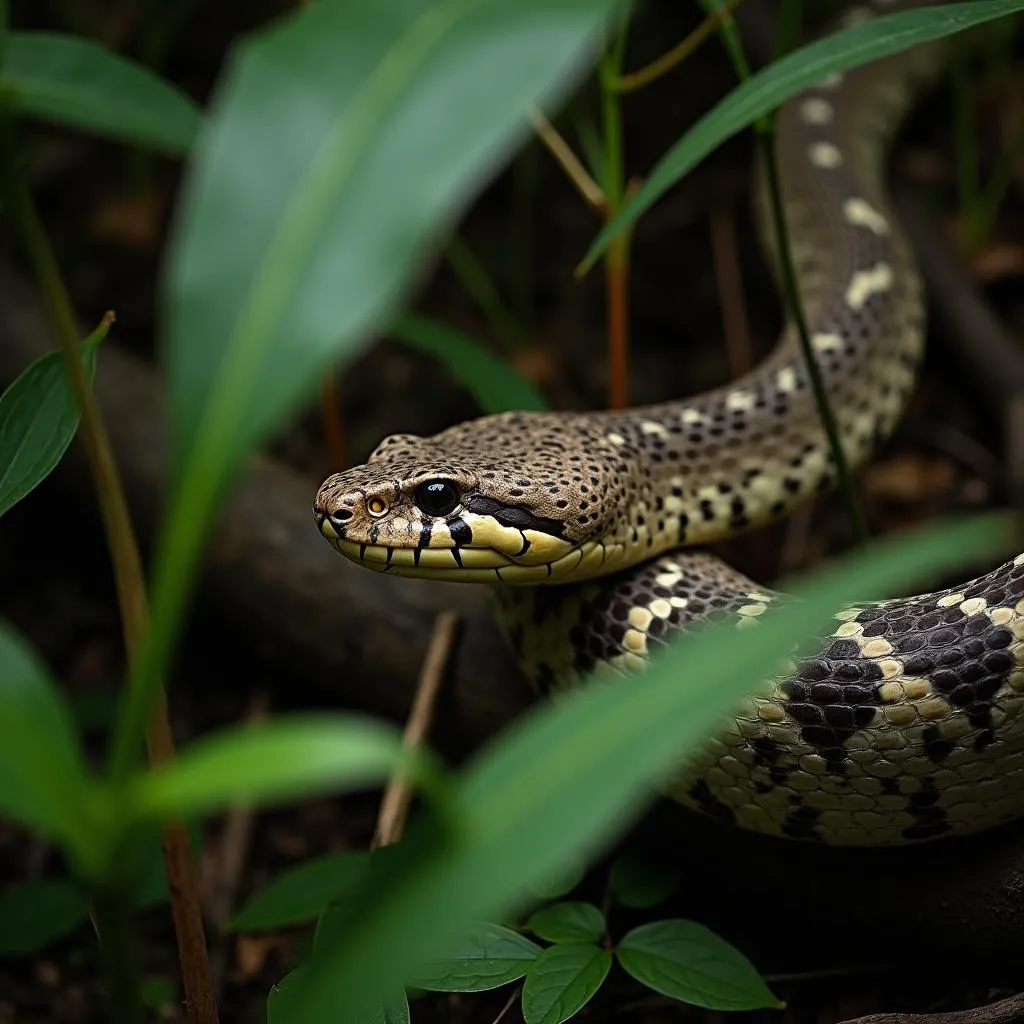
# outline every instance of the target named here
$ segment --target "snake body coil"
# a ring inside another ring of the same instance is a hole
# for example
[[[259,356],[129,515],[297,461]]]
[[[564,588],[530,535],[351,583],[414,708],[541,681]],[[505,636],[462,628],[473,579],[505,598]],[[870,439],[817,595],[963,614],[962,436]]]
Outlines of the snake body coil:
[[[777,598],[707,553],[680,551],[771,521],[834,484],[835,472],[795,333],[788,325],[775,351],[754,371],[728,386],[680,401],[610,413],[499,414],[456,426],[430,438],[396,434],[383,440],[365,465],[327,479],[313,506],[321,532],[342,554],[378,572],[493,583],[506,633],[527,675],[544,689],[570,684],[602,664],[630,672],[643,666],[649,647],[709,617],[745,628]],[[939,593],[844,608],[813,656],[788,666],[738,711],[730,726],[687,760],[670,792],[681,802],[725,821],[770,834],[842,844],[891,845],[980,830],[1024,813],[1024,554],[988,575]],[[851,464],[861,464],[890,433],[908,398],[923,351],[923,298],[914,262],[887,204],[883,172],[888,143],[920,86],[941,66],[941,50],[932,45],[843,75],[832,75],[782,107],[777,123],[777,155],[800,287],[814,347]]]

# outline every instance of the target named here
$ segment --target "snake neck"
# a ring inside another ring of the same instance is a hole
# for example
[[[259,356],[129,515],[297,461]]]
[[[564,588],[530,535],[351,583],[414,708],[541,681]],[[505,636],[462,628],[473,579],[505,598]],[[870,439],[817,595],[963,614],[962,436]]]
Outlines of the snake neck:
[[[846,459],[853,468],[864,463],[890,435],[908,400],[923,353],[925,309],[920,281],[886,195],[884,173],[889,144],[917,95],[936,75],[942,64],[943,48],[933,45],[842,75],[831,75],[782,108],[778,117],[775,150],[791,249],[810,341],[833,411]],[[575,419],[580,435],[599,433],[610,457],[632,467],[636,498],[611,531],[639,560],[672,548],[717,540],[787,515],[800,503],[835,486],[836,471],[796,328],[790,320],[773,352],[755,369],[734,382],[690,399]],[[759,174],[760,221],[768,253],[774,253],[763,172]]]

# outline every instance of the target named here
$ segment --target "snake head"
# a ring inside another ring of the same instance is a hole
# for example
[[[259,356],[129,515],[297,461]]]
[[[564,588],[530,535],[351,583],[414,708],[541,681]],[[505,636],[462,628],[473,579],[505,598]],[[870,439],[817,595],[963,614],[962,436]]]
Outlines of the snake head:
[[[552,484],[550,474],[538,471],[538,448],[542,453],[544,416],[518,413],[487,417],[428,438],[400,434],[385,438],[365,464],[331,476],[320,487],[312,509],[322,535],[342,554],[365,567],[398,575],[480,582],[532,583],[558,580],[570,569],[575,577],[583,558],[597,559],[603,552],[594,531],[602,526],[596,517],[579,513],[590,504],[570,478],[565,486]],[[514,443],[528,428],[529,446]]]

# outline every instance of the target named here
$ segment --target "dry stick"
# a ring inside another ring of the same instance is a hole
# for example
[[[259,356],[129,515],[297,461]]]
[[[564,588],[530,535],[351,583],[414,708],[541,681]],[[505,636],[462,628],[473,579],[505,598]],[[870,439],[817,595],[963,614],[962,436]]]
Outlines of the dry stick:
[[[728,0],[708,17],[678,45],[661,57],[636,71],[619,77],[615,84],[616,91],[626,93],[634,91],[650,83],[690,56],[714,33],[719,26],[729,18],[744,0]]]
[[[1019,993],[1005,999],[983,1006],[965,1010],[940,1013],[910,1014],[912,1013],[874,1014],[846,1020],[839,1024],[1010,1024],[1024,1017],[1024,993]]]
[[[321,400],[323,429],[327,440],[332,472],[341,472],[345,467],[345,455],[344,432],[340,411],[337,383],[333,372],[329,371],[323,376]]]
[[[608,207],[604,193],[596,181],[592,178],[571,148],[539,109],[532,107],[530,116],[535,131],[542,142],[562,168],[570,180],[590,206],[603,215]]]
[[[133,662],[148,622],[145,585],[138,548],[121,481],[112,454],[106,430],[82,363],[79,348],[79,333],[71,305],[52,249],[24,183],[16,182],[12,212],[65,359],[72,390],[82,420],[80,433],[92,475],[111,557],[128,660]],[[163,828],[163,850],[186,1002],[191,1024],[217,1024],[218,1014],[209,967],[197,882],[184,823],[174,821]],[[151,763],[160,763],[174,758],[174,745],[162,686],[147,731],[147,746]]]
[[[735,221],[730,208],[716,204],[712,208],[709,222],[714,273],[720,298],[723,329],[729,361],[731,378],[737,378],[748,371],[753,365],[753,350],[744,298],[736,240]]]
[[[514,1004],[522,989],[521,986],[516,986],[509,995],[502,1009],[491,1024],[500,1024]]]
[[[454,611],[444,611],[439,614],[426,652],[411,709],[403,734],[403,746],[410,749],[420,746],[425,742],[430,729],[438,696],[457,631],[459,617]],[[381,802],[371,848],[375,849],[395,843],[402,836],[412,797],[412,789],[405,775],[396,775],[389,783]]]

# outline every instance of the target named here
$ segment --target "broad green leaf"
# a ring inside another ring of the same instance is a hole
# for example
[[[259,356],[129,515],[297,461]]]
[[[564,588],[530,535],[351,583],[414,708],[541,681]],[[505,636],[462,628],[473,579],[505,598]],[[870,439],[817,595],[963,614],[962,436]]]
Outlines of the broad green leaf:
[[[295,1007],[310,973],[308,965],[299,965],[272,987],[267,999],[267,1024],[292,1024],[301,1018],[296,1015]],[[306,1017],[308,1024],[320,1024],[320,1019],[326,1024],[331,1018]]]
[[[527,922],[527,928],[535,934],[549,942],[562,943],[595,942],[601,939],[605,931],[605,920],[599,908],[590,903],[579,901],[563,901],[543,908],[534,913]]]
[[[345,851],[312,859],[282,873],[251,897],[232,919],[231,928],[237,931],[254,931],[272,929],[316,918],[332,900],[340,898],[363,880],[369,869],[370,853],[362,851]]]
[[[183,500],[207,510],[246,452],[295,408],[338,354],[351,351],[385,323],[433,241],[445,232],[473,193],[528,132],[528,105],[563,94],[583,69],[585,49],[616,0],[542,0],[512,4],[497,0],[390,0],[388,4],[313,3],[245,42],[232,59],[200,139],[179,213],[165,286],[164,356],[168,375],[173,467]]]
[[[530,967],[524,983],[521,1000],[523,1014],[526,1024],[559,1024],[573,1016],[592,998],[606,978],[612,962],[611,953],[591,944],[560,944],[545,949]]]
[[[123,781],[139,755],[157,681],[165,667],[215,509],[248,452],[299,404],[338,355],[350,354],[390,319],[434,239],[445,234],[472,194],[529,131],[528,107],[561,97],[585,67],[584,59],[615,0],[389,0],[388,4],[323,2],[306,5],[246,42],[232,58],[195,151],[175,225],[163,287],[162,356],[166,367],[172,482],[165,530],[157,544],[151,629],[134,665],[110,757],[112,778]]]
[[[353,1024],[410,1024],[410,1009],[404,989],[398,988],[380,998],[368,1013],[353,1021]]]
[[[71,720],[43,665],[9,624],[0,619],[0,815],[37,829],[69,845],[78,856],[94,848],[96,837],[86,817],[91,788],[85,774]]]
[[[633,908],[645,908],[653,906],[665,900],[678,885],[680,877],[679,869],[664,860],[647,855],[636,849],[627,849],[614,859],[609,872],[609,884],[618,903]]]
[[[343,789],[361,788],[382,782],[398,769],[436,791],[440,771],[425,753],[403,749],[398,731],[382,722],[357,716],[320,714],[283,716],[259,725],[231,728],[192,743],[172,761],[155,767],[135,778],[128,795],[134,814],[142,818],[158,820],[209,812],[237,802],[269,803]]]
[[[691,1004],[717,1010],[746,1010],[762,1008],[779,1008],[783,1005],[770,991],[751,963],[735,948],[702,925],[684,919],[669,919],[642,925],[627,934],[620,942],[616,952],[620,965],[639,982],[664,995]]]
[[[652,798],[650,786],[714,732],[729,707],[750,691],[802,640],[831,624],[834,611],[849,599],[879,597],[914,580],[1007,549],[1014,539],[1011,516],[988,515],[898,535],[806,577],[793,594],[800,599],[765,612],[756,628],[744,631],[705,629],[668,646],[653,661],[642,680],[613,678],[563,694],[559,700],[530,709],[467,764],[453,798],[450,817],[459,826],[443,830],[428,816],[414,820],[386,867],[347,906],[342,927],[325,931],[294,997],[303,1021],[326,1020],[366,994],[406,979],[420,964],[456,942],[474,920],[497,919],[516,910],[528,897],[528,886],[549,877],[562,865],[592,855],[640,814]]]
[[[578,272],[591,269],[613,238],[627,229],[671,187],[718,146],[796,94],[822,80],[828,74],[849,70],[926,42],[937,40],[977,25],[1024,10],[1024,0],[965,0],[959,3],[889,14],[837,32],[798,49],[753,75],[733,90],[702,118],[661,158],[623,209],[598,234],[581,263]]]
[[[0,517],[44,480],[58,464],[74,437],[79,421],[79,412],[72,394],[62,351],[54,351],[42,356],[22,372],[0,397]],[[105,319],[82,344],[82,356],[90,381],[95,369],[97,347],[108,331],[109,322]]]
[[[294,997],[309,970],[301,964],[271,989],[267,1003],[267,1024],[296,1024],[300,1021],[304,1024],[338,1024],[342,1021],[346,1024],[409,1024],[411,1018],[407,997],[402,987],[395,987],[384,997],[377,996],[369,999],[362,1011],[349,1007],[344,1014],[314,1018],[296,1015]]]
[[[540,946],[509,928],[491,923],[479,923],[454,947],[449,955],[428,962],[414,972],[408,982],[411,986],[432,991],[470,992],[490,990],[523,977],[530,965],[542,951]]]
[[[201,116],[195,103],[175,86],[146,68],[107,49],[91,39],[46,32],[10,32],[0,74],[0,88],[19,113],[178,156],[187,153],[197,133]]]
[[[515,410],[543,411],[549,407],[539,391],[510,365],[497,357],[468,335],[424,318],[410,315],[402,318],[390,329],[390,333],[407,344],[439,360],[468,390],[485,413],[494,413]]]
[[[538,900],[547,900],[556,899],[569,893],[577,887],[586,873],[586,864],[582,861],[576,861],[563,869],[555,872],[548,878],[542,879],[529,887],[530,894]]]
[[[88,917],[88,906],[80,890],[68,879],[40,879],[14,885],[0,895],[0,956],[10,956],[35,952],[70,934]]]

